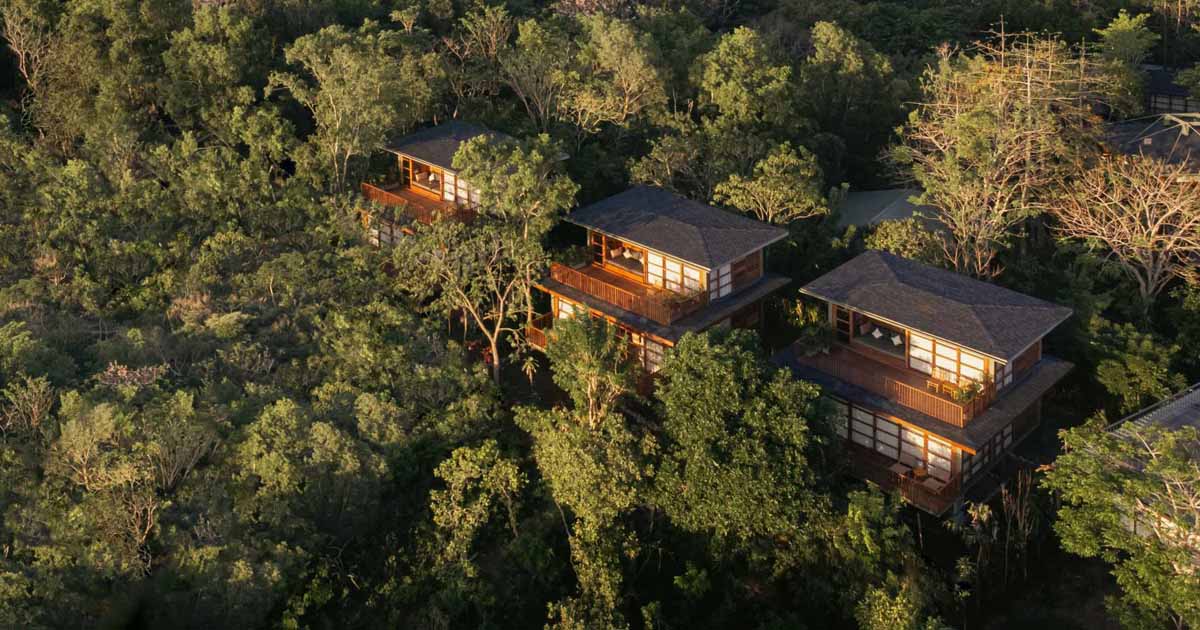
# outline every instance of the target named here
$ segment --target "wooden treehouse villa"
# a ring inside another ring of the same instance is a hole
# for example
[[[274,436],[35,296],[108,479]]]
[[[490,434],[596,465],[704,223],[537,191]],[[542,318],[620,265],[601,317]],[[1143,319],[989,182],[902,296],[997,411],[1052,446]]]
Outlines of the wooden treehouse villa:
[[[807,285],[800,291],[827,304],[832,341],[828,349],[792,347],[776,356],[776,361],[790,366],[799,377],[819,384],[839,409],[837,431],[845,438],[854,472],[888,489],[897,488],[905,499],[931,514],[942,515],[968,497],[986,499],[1004,477],[996,471],[1002,455],[1014,448],[1040,422],[1042,397],[1071,370],[1072,364],[1042,353],[1042,338],[1071,315],[1070,309],[948,271],[877,251],[868,251]]]
[[[453,157],[464,143],[478,136],[503,137],[479,125],[458,121],[452,121],[404,136],[389,142],[383,149],[397,157],[396,167],[382,183],[363,182],[360,190],[366,199],[380,206],[380,210],[366,218],[370,242],[375,245],[394,245],[403,234],[406,226],[412,222],[429,223],[440,216],[470,221],[479,202],[479,191],[457,175],[452,166]]]
[[[683,334],[724,326],[757,327],[761,320],[761,300],[787,284],[790,279],[764,272],[765,248],[788,235],[784,229],[688,199],[659,188],[639,186],[570,213],[565,220],[585,228],[590,260],[575,266],[554,263],[538,287],[551,297],[551,311],[537,318],[526,334],[530,344],[544,349],[551,340],[554,320],[584,314],[605,319],[615,325],[630,342],[636,359],[650,376],[659,369],[665,349],[674,345]]]

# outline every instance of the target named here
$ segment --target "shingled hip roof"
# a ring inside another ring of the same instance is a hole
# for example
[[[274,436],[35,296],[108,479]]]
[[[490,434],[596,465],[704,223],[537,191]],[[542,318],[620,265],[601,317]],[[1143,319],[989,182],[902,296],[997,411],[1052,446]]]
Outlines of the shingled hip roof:
[[[788,231],[772,225],[688,199],[657,187],[638,186],[570,213],[566,219],[571,222],[710,270],[731,262],[786,237]]]
[[[1011,360],[1070,316],[1071,309],[945,270],[928,266],[884,252],[868,251],[803,287],[800,291],[817,298],[898,323],[912,329],[988,355],[1004,361]]]
[[[453,170],[453,157],[464,143],[478,136],[485,135],[498,139],[509,138],[506,135],[492,131],[482,126],[462,121],[450,121],[440,125],[424,129],[389,141],[384,148],[389,152],[406,155],[441,168]]]

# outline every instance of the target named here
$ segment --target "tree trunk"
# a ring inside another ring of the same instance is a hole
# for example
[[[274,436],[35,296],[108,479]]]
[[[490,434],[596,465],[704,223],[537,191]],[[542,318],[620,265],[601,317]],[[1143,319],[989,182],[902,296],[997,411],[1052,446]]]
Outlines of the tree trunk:
[[[491,355],[491,370],[493,380],[497,386],[501,386],[501,375],[500,366],[501,364],[498,349],[498,340],[499,336],[497,335],[490,340]]]

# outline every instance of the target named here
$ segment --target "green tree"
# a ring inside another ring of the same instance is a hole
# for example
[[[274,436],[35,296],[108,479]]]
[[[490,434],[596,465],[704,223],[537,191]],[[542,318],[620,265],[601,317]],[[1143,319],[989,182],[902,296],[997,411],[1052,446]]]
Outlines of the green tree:
[[[542,133],[548,131],[560,108],[569,70],[569,63],[574,53],[571,40],[552,23],[544,23],[532,18],[519,23],[517,37],[513,46],[500,53],[498,59],[506,83],[521,103],[535,129]]]
[[[1132,69],[1136,68],[1147,59],[1151,51],[1160,39],[1160,36],[1149,29],[1146,24],[1152,14],[1147,13],[1131,16],[1126,10],[1122,9],[1104,28],[1093,30],[1100,38],[1100,50],[1105,57],[1121,63]]]
[[[366,21],[358,30],[349,30],[341,26],[331,26],[296,40],[285,50],[288,63],[303,69],[304,75],[278,72],[270,74],[268,90],[285,89],[313,116],[317,129],[308,142],[314,162],[310,168],[322,168],[327,177],[323,179],[333,191],[345,191],[351,174],[352,161],[376,150],[391,134],[404,130],[429,117],[439,88],[440,67],[434,55],[413,50],[403,33],[381,29],[377,23]]]
[[[666,94],[656,47],[649,35],[639,33],[630,23],[600,14],[579,17],[584,34],[576,58],[577,74],[568,81],[563,100],[563,118],[575,126],[580,139],[600,131],[603,125],[628,126],[638,117],[665,106]]]
[[[476,574],[470,559],[471,547],[480,530],[489,522],[495,511],[502,507],[513,536],[517,536],[517,515],[520,493],[528,481],[514,462],[502,456],[495,441],[490,440],[475,448],[464,447],[456,449],[449,458],[438,465],[435,475],[446,483],[445,490],[434,490],[429,497],[434,522],[443,538],[445,560],[460,564],[469,578]]]
[[[1062,503],[1054,526],[1066,551],[1086,557],[1100,557],[1109,563],[1121,589],[1120,599],[1108,602],[1118,618],[1134,627],[1195,627],[1200,621],[1200,565],[1196,551],[1200,478],[1200,468],[1196,456],[1200,438],[1192,427],[1171,430],[1125,424],[1119,431],[1107,431],[1102,414],[1083,426],[1059,432],[1065,449],[1044,479],[1044,485],[1060,495]]]
[[[848,175],[859,176],[859,171],[869,168],[891,138],[895,127],[902,122],[902,108],[906,87],[895,75],[889,59],[842,27],[830,22],[818,22],[811,28],[812,50],[799,66],[797,80],[797,109],[795,114],[810,120],[820,132],[836,135],[844,145]]]
[[[715,198],[716,202],[728,204],[750,214],[759,220],[784,226],[792,222],[829,213],[828,203],[822,192],[822,174],[814,156],[805,148],[794,149],[787,142],[777,147],[765,158],[754,165],[753,178],[745,178],[735,173],[715,188]]]
[[[811,384],[795,380],[788,371],[770,368],[758,354],[756,335],[736,329],[727,335],[685,335],[666,357],[656,392],[662,416],[662,460],[655,477],[655,499],[675,525],[689,531],[706,534],[735,550],[761,539],[794,535],[809,513],[819,507],[821,498],[814,488],[818,478],[812,462],[813,449],[826,435],[824,408],[818,401],[819,390]]]
[[[1102,65],[1071,51],[1061,40],[1015,34],[976,44],[974,54],[954,54],[944,47],[937,62],[926,70],[921,83],[922,99],[901,131],[902,143],[892,152],[892,160],[924,188],[919,202],[936,208],[932,218],[943,224],[946,232],[948,262],[958,271],[989,279],[998,273],[997,255],[1012,244],[1021,226],[1049,203],[1055,179],[1097,147],[1091,105],[1094,99],[1111,93],[1111,77]]]
[[[887,251],[903,257],[936,266],[942,265],[946,260],[942,248],[943,243],[938,234],[923,223],[923,218],[911,217],[906,219],[888,220],[879,222],[864,239],[865,246],[869,249]]]
[[[1119,403],[1118,411],[1129,414],[1169,395],[1185,386],[1185,382],[1181,375],[1171,370],[1173,362],[1180,349],[1178,345],[1166,345],[1152,334],[1140,331],[1134,325],[1114,323],[1095,315],[1088,327],[1093,351],[1097,357],[1096,379]]]
[[[515,142],[499,142],[485,138],[475,138],[463,145],[454,158],[454,165],[460,176],[480,190],[480,206],[484,212],[512,226],[531,247],[542,242],[561,214],[573,204],[578,187],[562,170],[563,151],[544,133],[530,140]],[[527,324],[533,320],[533,287],[538,269],[533,265],[525,265],[522,283]]]
[[[502,360],[501,347],[510,336],[518,332],[512,320],[528,311],[526,284],[528,278],[535,278],[545,267],[546,257],[540,243],[523,238],[521,226],[483,217],[469,224],[453,221],[437,221],[430,225],[417,227],[416,233],[406,240],[405,246],[393,248],[393,260],[398,271],[397,285],[420,299],[429,301],[426,309],[449,318],[461,312],[469,326],[483,335],[488,344],[493,381],[500,384]]]
[[[584,317],[557,320],[552,332],[553,340],[547,349],[555,384],[567,392],[573,403],[575,412],[587,426],[594,429],[611,416],[617,401],[634,390],[638,373],[636,359],[631,353],[631,347],[627,339],[617,334],[617,329],[605,320]]]
[[[721,121],[733,125],[763,125],[784,129],[795,123],[790,103],[794,92],[792,68],[777,59],[777,54],[757,32],[747,27],[739,27],[720,38],[713,50],[698,59],[695,81],[699,88],[703,104],[714,107]]]

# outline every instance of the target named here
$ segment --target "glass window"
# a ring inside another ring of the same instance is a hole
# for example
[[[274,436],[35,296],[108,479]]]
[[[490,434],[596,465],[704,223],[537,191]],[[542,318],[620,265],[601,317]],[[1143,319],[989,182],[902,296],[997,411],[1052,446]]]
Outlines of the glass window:
[[[651,340],[647,338],[644,343],[645,361],[645,368],[648,373],[655,373],[660,369],[665,349],[663,345]]]
[[[720,267],[712,272],[709,283],[710,299],[714,301],[730,294],[732,290],[731,270],[731,266],[727,264]]]
[[[558,298],[558,310],[557,317],[560,319],[564,319],[572,317],[579,313],[585,312],[584,307],[561,298]]]
[[[966,352],[961,352],[960,361],[965,365],[981,371],[985,368],[985,362],[983,358]]]

